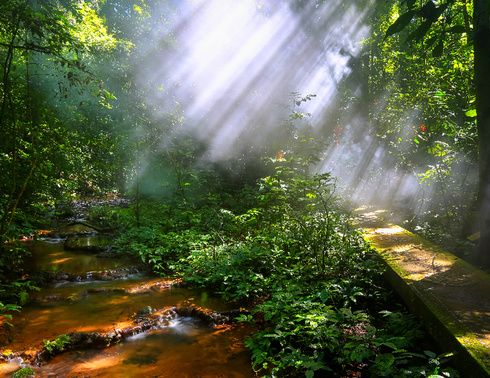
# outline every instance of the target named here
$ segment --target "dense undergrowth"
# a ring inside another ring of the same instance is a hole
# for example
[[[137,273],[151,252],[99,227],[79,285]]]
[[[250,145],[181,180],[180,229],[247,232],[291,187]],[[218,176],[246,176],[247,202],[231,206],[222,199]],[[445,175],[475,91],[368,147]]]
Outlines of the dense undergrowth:
[[[40,290],[28,280],[22,267],[22,263],[30,254],[25,247],[25,243],[20,239],[26,235],[34,234],[39,229],[36,226],[35,216],[27,212],[22,211],[18,211],[17,218],[20,225],[12,225],[2,233],[0,235],[0,327],[6,329],[12,327],[10,321],[13,317],[12,313],[20,311],[21,307],[29,300],[29,292],[35,290]],[[35,212],[38,210],[38,206],[31,206]]]
[[[274,162],[276,166],[274,174],[259,181],[257,187],[247,187],[233,194],[217,191],[192,200],[182,192],[180,198],[166,203],[140,202],[136,211],[134,207],[120,211],[106,211],[103,218],[113,226],[120,226],[120,235],[116,242],[116,251],[138,256],[158,273],[180,275],[189,286],[204,288],[252,309],[251,315],[242,315],[238,320],[255,324],[256,332],[244,342],[252,350],[254,370],[260,375],[276,377],[287,376],[342,376],[433,377],[457,377],[457,372],[443,365],[447,357],[424,349],[424,333],[416,321],[397,302],[383,283],[381,276],[383,268],[357,230],[352,227],[349,216],[340,210],[334,180],[327,174],[309,176],[301,165],[281,160]],[[134,211],[138,212],[139,228],[135,224]]]

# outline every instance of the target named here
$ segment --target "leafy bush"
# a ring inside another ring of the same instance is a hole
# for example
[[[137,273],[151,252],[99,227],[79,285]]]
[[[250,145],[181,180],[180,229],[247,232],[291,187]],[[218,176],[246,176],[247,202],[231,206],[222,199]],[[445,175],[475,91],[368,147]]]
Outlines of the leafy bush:
[[[187,230],[180,233],[171,232],[164,234],[160,233],[156,230],[148,227],[131,228],[115,240],[114,246],[119,252],[139,256],[143,262],[150,264],[156,272],[166,273],[179,257],[184,256],[188,256],[191,250],[206,245],[209,235],[199,233],[193,230]]]
[[[10,303],[5,303],[0,302],[0,316],[5,317],[2,321],[2,325],[5,327],[6,326],[10,327],[14,326],[8,320],[12,320],[13,316],[9,312],[15,311],[19,312],[21,307],[21,306]]]
[[[253,306],[252,313],[238,318],[256,325],[256,333],[244,342],[252,351],[253,365],[257,372],[275,377],[305,375],[339,376],[358,371],[375,376],[416,376],[443,370],[426,359],[422,351],[412,351],[423,334],[413,318],[400,311],[394,311],[389,292],[379,284],[382,268],[359,232],[352,227],[349,216],[340,210],[335,195],[335,181],[327,174],[309,176],[304,166],[294,160],[286,161],[274,161],[276,173],[259,181],[258,190],[244,189],[244,193],[257,198],[246,200],[252,207],[239,206],[231,207],[234,201],[223,201],[219,194],[212,196],[199,207],[189,203],[183,205],[174,203],[159,214],[150,210],[152,221],[141,227],[127,230],[118,239],[116,245],[119,251],[136,255],[160,272],[172,271],[181,275],[185,283],[221,294],[225,299],[238,301]],[[173,223],[163,218],[170,215]]]
[[[48,352],[52,354],[59,351],[63,351],[66,345],[70,343],[71,340],[69,336],[65,334],[61,334],[53,340],[52,341],[46,340],[44,340],[44,347]]]

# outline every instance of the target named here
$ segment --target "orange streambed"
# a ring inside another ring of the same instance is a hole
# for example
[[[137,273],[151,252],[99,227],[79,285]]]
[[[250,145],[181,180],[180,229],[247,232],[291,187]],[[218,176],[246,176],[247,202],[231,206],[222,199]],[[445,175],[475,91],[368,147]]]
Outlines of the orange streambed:
[[[47,240],[32,242],[30,248],[32,255],[27,258],[25,262],[25,268],[28,270],[45,271],[52,272],[60,271],[68,273],[77,273],[82,274],[87,272],[111,269],[118,269],[128,264],[125,259],[118,259],[102,257],[98,257],[93,253],[85,253],[81,251],[74,251],[64,250],[64,239],[45,239]]]
[[[44,368],[38,370],[40,377],[60,376],[91,377],[252,377],[253,373],[250,366],[250,356],[243,346],[242,340],[249,331],[238,327],[221,330],[217,330],[200,326],[191,319],[181,319],[171,327],[136,336],[131,340],[120,345],[101,351],[94,350],[75,352],[57,358]]]
[[[131,337],[119,344],[105,349],[92,349],[69,351],[55,357],[42,366],[30,366],[40,377],[240,377],[254,377],[250,362],[250,352],[243,346],[243,339],[252,332],[246,325],[238,324],[213,328],[197,319],[188,317],[175,317],[170,323]],[[58,335],[74,332],[98,332],[103,335],[123,328],[132,322],[135,314],[148,306],[157,310],[164,309],[170,306],[186,306],[193,305],[219,312],[230,310],[234,306],[219,299],[209,296],[204,292],[180,288],[171,288],[166,281],[140,273],[126,278],[108,281],[68,282],[51,286],[33,294],[34,302],[24,307],[21,313],[14,314],[13,327],[0,337],[3,343],[0,353],[15,355],[20,351],[39,350],[46,340],[54,340]],[[22,358],[14,358],[8,363],[0,364],[0,376],[7,376],[24,366]],[[88,258],[75,253],[72,257],[75,262],[78,256],[84,258],[83,269],[87,271],[93,270]],[[46,255],[46,249],[53,249],[53,245],[44,246],[43,266],[50,266],[49,259]],[[120,266],[120,261],[105,260],[106,266]],[[100,261],[95,260],[96,267],[100,269]],[[53,253],[52,259],[60,257]],[[57,251],[63,254],[67,251]]]
[[[170,326],[159,330],[153,330],[133,337],[120,345],[101,350],[85,350],[69,352],[56,357],[47,364],[41,367],[32,367],[39,377],[225,377],[254,377],[253,371],[250,366],[250,353],[244,348],[242,340],[251,332],[247,327],[237,326],[220,329],[214,329],[199,324],[195,319],[187,318],[181,318]],[[18,361],[14,361],[0,369],[0,376],[18,370]]]

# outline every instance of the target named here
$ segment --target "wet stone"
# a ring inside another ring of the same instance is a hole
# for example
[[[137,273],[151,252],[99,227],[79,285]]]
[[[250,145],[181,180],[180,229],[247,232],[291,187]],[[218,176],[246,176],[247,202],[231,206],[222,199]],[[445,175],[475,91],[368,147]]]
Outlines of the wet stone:
[[[151,306],[147,306],[139,310],[136,314],[137,317],[142,317],[150,315],[154,312],[155,312],[155,308],[154,310]]]
[[[123,359],[123,364],[128,364],[140,366],[154,364],[158,359],[156,355],[136,355],[124,360]]]
[[[64,248],[68,250],[75,250],[93,252],[97,252],[106,251],[111,246],[112,242],[112,238],[106,235],[100,234],[94,234],[92,235],[76,235],[68,236],[64,244]]]

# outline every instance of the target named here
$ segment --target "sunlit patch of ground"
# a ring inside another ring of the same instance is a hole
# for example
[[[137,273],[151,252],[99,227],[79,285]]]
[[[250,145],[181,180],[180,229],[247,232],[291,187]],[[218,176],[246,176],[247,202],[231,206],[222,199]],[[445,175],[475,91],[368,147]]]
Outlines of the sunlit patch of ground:
[[[365,238],[369,240],[387,263],[404,281],[428,306],[441,320],[459,342],[479,359],[490,370],[490,276],[451,254],[441,250],[436,246],[398,226],[388,224],[384,221],[383,212],[369,211],[365,213],[361,212],[358,225],[364,228]]]

